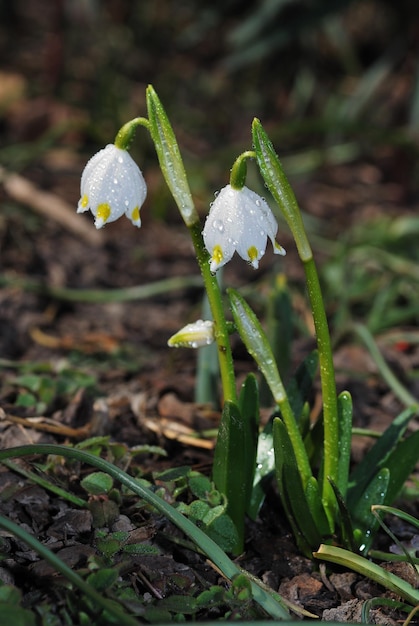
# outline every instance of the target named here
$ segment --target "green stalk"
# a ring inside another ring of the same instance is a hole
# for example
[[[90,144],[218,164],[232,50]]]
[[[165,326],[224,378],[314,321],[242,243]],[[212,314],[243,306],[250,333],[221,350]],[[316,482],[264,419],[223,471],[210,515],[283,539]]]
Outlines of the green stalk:
[[[143,117],[138,117],[131,120],[125,124],[118,132],[115,138],[115,146],[120,149],[128,150],[134,139],[136,131],[138,126],[142,126],[149,130],[150,125],[148,120]]]
[[[316,266],[313,257],[304,261],[304,266],[309,297],[311,305],[319,354],[320,374],[323,400],[324,444],[323,469],[322,499],[327,513],[332,517],[335,509],[335,497],[330,482],[338,484],[339,456],[338,413],[335,374],[330,336],[324,304]]]
[[[322,491],[322,498],[324,506],[330,521],[332,521],[336,507],[336,500],[329,479],[336,483],[338,479],[338,461],[339,454],[337,396],[330,338],[319,280],[311,249],[296,198],[272,144],[258,119],[254,119],[252,128],[254,148],[261,173],[273,197],[277,203],[291,231],[297,247],[299,256],[304,265],[308,290],[317,338],[319,355],[321,383],[324,407],[323,411],[324,429],[324,465]]]
[[[218,349],[218,354],[223,392],[225,402],[231,402],[237,405],[237,395],[233,360],[229,338],[228,328],[225,317],[221,293],[216,277],[210,272],[209,255],[204,244],[201,231],[201,226],[199,222],[196,222],[188,227],[194,247],[196,256],[204,283],[214,323],[214,334]]]
[[[146,91],[147,107],[149,118],[149,131],[155,147],[162,173],[190,233],[206,291],[215,327],[214,332],[217,346],[224,397],[224,401],[237,403],[237,398],[233,362],[220,289],[216,279],[210,272],[209,256],[204,244],[199,217],[194,204],[182,158],[174,132],[165,110],[158,96],[153,87],[149,85]]]

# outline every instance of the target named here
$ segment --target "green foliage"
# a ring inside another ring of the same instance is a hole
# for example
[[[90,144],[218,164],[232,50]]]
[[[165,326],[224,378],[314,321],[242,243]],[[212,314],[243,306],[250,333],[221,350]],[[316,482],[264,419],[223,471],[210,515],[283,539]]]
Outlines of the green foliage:
[[[79,370],[71,368],[65,368],[57,373],[50,372],[48,367],[44,372],[31,371],[23,372],[10,380],[10,384],[16,389],[16,393],[15,406],[32,409],[35,414],[42,414],[54,407],[58,402],[61,403],[67,402],[79,389],[93,389],[96,383],[96,377]]]
[[[281,598],[276,594],[268,591],[257,580],[241,570],[213,540],[204,533],[191,521],[146,486],[141,484],[114,465],[103,459],[79,449],[63,446],[44,444],[36,444],[8,450],[0,450],[0,462],[11,457],[31,455],[36,453],[45,454],[61,455],[74,461],[86,462],[100,472],[105,472],[114,480],[119,482],[166,517],[188,536],[228,579],[233,580],[239,575],[245,576],[249,582],[253,600],[269,615],[275,619],[287,619],[289,614]],[[47,548],[31,535],[6,518],[0,516],[0,527],[4,528],[24,541],[68,579],[73,585],[79,589],[91,600],[108,613],[118,618],[120,624],[135,624],[136,620],[122,610],[120,605],[103,597],[91,586],[84,581]],[[115,544],[108,553],[109,558],[115,553]],[[120,540],[122,545],[123,539],[113,536],[112,539]],[[181,472],[179,477],[185,476],[185,472]],[[244,588],[241,582],[240,589]],[[238,594],[242,596],[243,590]]]
[[[232,519],[237,530],[237,541],[230,549],[238,555],[243,549],[245,512],[249,506],[256,462],[258,431],[259,409],[258,389],[255,377],[250,374],[243,384],[239,398],[239,406],[229,402],[224,403],[214,456],[213,469],[213,479],[218,490],[225,495],[227,502],[227,512]]]
[[[11,585],[0,585],[0,610],[1,618],[5,623],[9,623],[18,626],[36,626],[36,618],[34,614],[21,606],[22,598],[21,592],[15,587]]]
[[[108,493],[111,489],[113,485],[113,481],[111,477],[107,474],[103,472],[95,472],[90,474],[81,481],[81,486],[87,491],[89,495],[103,495]]]
[[[416,325],[418,321],[418,310],[417,305],[419,294],[417,278],[417,269],[419,261],[419,253],[416,243],[419,230],[419,219],[414,216],[389,217],[381,215],[372,220],[363,221],[348,229],[338,241],[329,242],[332,253],[322,269],[325,297],[336,302],[337,306],[333,314],[332,321],[340,336],[351,330],[353,320],[360,320],[373,334],[382,333],[398,325]],[[412,333],[412,342],[416,341]]]

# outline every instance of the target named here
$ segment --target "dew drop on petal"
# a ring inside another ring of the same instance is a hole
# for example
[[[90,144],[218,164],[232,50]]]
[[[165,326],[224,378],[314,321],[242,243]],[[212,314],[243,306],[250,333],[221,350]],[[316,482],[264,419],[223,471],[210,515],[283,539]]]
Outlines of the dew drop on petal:
[[[222,221],[222,220],[215,219],[212,224],[213,228],[221,233],[224,232],[225,229],[224,224]]]

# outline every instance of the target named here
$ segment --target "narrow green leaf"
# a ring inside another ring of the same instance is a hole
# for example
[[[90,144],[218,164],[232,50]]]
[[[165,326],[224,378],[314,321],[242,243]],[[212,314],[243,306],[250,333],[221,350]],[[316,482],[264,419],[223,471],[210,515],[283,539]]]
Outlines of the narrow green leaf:
[[[255,520],[263,503],[266,494],[264,487],[264,483],[273,472],[275,468],[275,460],[273,443],[272,424],[272,419],[266,425],[262,433],[259,434],[253,485],[249,503],[247,509],[247,513],[251,519]]]
[[[348,485],[351,451],[352,429],[352,417],[353,411],[351,395],[346,390],[338,396],[338,418],[339,440],[338,445],[339,453],[338,468],[337,487],[343,498],[346,496]]]
[[[266,321],[267,333],[273,353],[281,378],[286,379],[290,372],[293,326],[293,313],[290,294],[284,274],[279,274],[275,276],[275,281],[270,293],[267,308]],[[265,379],[261,381],[260,396],[261,406],[272,406],[272,396],[267,386]]]
[[[188,227],[200,221],[199,217],[195,208],[179,148],[172,127],[162,104],[153,87],[149,85],[146,91],[146,97],[148,114],[150,125],[150,133],[155,146],[162,173],[185,222]]]
[[[297,419],[301,415],[303,408],[309,397],[309,395],[313,388],[313,384],[318,368],[318,350],[313,350],[302,362],[297,369],[296,373],[290,381],[287,387],[287,395],[293,412]]]
[[[321,536],[323,541],[334,533],[334,528],[331,528],[323,506],[318,482],[314,476],[308,480],[305,492],[305,497],[307,501],[307,504],[315,523],[316,528]]]
[[[414,409],[408,408],[395,418],[392,423],[377,441],[350,475],[347,498],[348,508],[352,510],[378,469],[387,465],[388,458],[397,445],[404,433],[410,420],[415,414]],[[397,462],[402,466],[402,457],[399,457]]]
[[[250,307],[238,292],[230,288],[227,291],[236,327],[250,355],[253,357],[265,378],[274,398],[275,402],[279,403],[286,398],[286,393],[282,383],[269,341],[258,319]]]
[[[256,468],[256,460],[258,444],[259,422],[259,393],[257,379],[251,372],[246,378],[242,385],[239,397],[239,407],[243,423],[244,433],[244,456],[246,460],[243,470],[242,481],[243,481],[246,495],[245,505],[246,509],[249,505]]]
[[[390,471],[386,468],[381,468],[370,482],[362,495],[357,502],[355,506],[350,509],[350,512],[354,527],[360,532],[359,536],[361,543],[358,549],[363,553],[367,553],[373,539],[373,536],[379,525],[378,521],[371,511],[371,506],[385,503],[390,480]]]
[[[411,515],[406,512],[391,506],[383,505],[376,505],[378,506],[373,506],[373,510],[385,513],[383,514],[393,515],[401,519],[414,526],[419,532],[419,519]]]
[[[390,472],[390,480],[387,492],[387,496],[384,503],[388,505],[392,504],[399,494],[406,480],[413,471],[416,464],[419,458],[419,431],[418,430],[399,443],[387,459],[386,464]]]
[[[338,547],[326,545],[321,545],[319,549],[313,553],[313,557],[323,560],[334,563],[353,570],[367,577],[395,593],[409,602],[414,606],[419,603],[419,590],[413,588],[409,583],[365,558],[352,552]]]
[[[228,504],[227,512],[235,524],[238,535],[238,542],[234,552],[239,553],[243,550],[245,513],[248,496],[250,489],[245,483],[248,475],[246,452],[246,442],[249,438],[239,409],[234,403],[225,402],[222,413],[214,455],[213,468],[213,478],[216,488],[226,496]]]
[[[253,357],[264,376],[269,386],[275,401],[279,407],[289,435],[297,461],[299,473],[304,486],[312,473],[300,431],[292,410],[276,365],[272,351],[265,333],[256,315],[238,292],[232,289],[227,290],[236,327],[249,353]]]
[[[308,504],[291,442],[285,425],[281,419],[275,418],[273,425],[273,440],[274,444],[276,473],[278,487],[283,505],[290,523],[293,526],[297,541],[305,553],[317,547],[321,542],[321,535],[318,530]]]
[[[254,119],[252,126],[252,133],[254,148],[260,170],[266,184],[279,207],[291,231],[296,242],[300,258],[305,261],[312,257],[312,251],[306,235],[299,208],[293,191],[284,171],[279,159],[269,138],[258,119]]]

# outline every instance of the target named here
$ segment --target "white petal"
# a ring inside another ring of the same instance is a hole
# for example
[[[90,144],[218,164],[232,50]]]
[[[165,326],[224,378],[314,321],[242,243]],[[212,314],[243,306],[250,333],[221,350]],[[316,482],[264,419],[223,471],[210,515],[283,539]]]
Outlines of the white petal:
[[[237,194],[239,193],[228,185],[220,191],[211,207],[209,215],[207,217],[203,233],[204,241],[205,245],[211,256],[210,268],[213,273],[228,262],[232,257],[235,251],[243,230],[243,224],[242,220],[238,219],[237,210]]]
[[[127,151],[117,148],[114,144],[110,144],[90,159],[86,166],[81,178],[81,199],[78,206],[78,212],[83,212],[90,209],[96,218],[95,224],[98,229],[106,223],[114,221],[124,214],[136,225],[140,226],[139,210],[146,197],[146,185],[140,170]]]
[[[254,268],[258,267],[259,261],[265,252],[268,236],[271,240],[276,254],[285,254],[284,250],[275,240],[278,227],[276,220],[268,204],[257,194],[246,187],[238,190],[228,185],[220,191],[213,204],[206,221],[203,233],[205,245],[211,256],[210,266],[211,271],[215,271],[230,260],[235,250],[245,260],[251,263]]]

